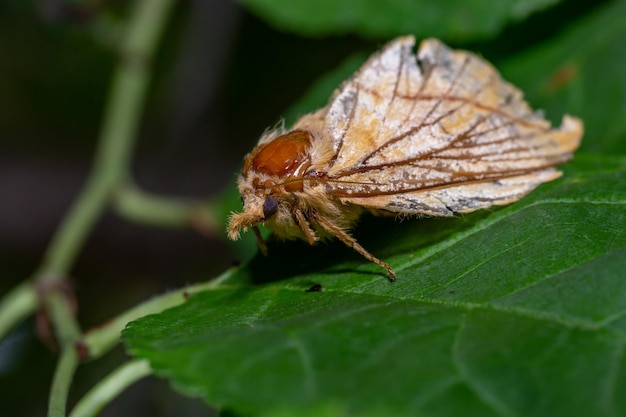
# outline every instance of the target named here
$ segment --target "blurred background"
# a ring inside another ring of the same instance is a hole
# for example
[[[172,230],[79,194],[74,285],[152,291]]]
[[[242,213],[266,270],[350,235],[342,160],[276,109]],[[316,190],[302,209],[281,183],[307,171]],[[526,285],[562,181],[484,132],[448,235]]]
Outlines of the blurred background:
[[[514,60],[590,17],[621,2],[545,1],[506,1],[516,12],[497,20],[489,18],[498,11],[487,1],[469,1],[486,19],[473,26],[470,13],[447,16],[434,7],[426,8],[412,29],[403,23],[389,29],[372,15],[371,25],[361,25],[350,9],[335,10],[338,3],[327,0],[318,4],[333,10],[338,22],[330,29],[317,21],[306,27],[286,14],[280,17],[268,4],[285,8],[289,2],[271,1],[187,0],[177,4],[159,49],[132,166],[134,180],[141,189],[166,196],[213,199],[232,188],[243,157],[253,146],[261,133],[287,115],[289,107],[305,95],[316,95],[310,88],[320,78],[356,53],[363,58],[397,34],[414,33],[419,37],[438,36],[452,45],[478,51],[495,64],[503,63],[505,75],[542,69],[516,68]],[[111,78],[118,57],[117,40],[134,2],[118,0],[65,1],[61,0],[3,0],[0,7],[0,295],[34,273],[52,235],[86,179],[91,165]],[[108,211],[91,234],[71,273],[79,303],[78,318],[84,329],[95,326],[152,295],[217,276],[243,255],[221,232],[205,237],[190,229],[158,228],[132,223]],[[0,415],[44,415],[56,356],[36,338],[33,318],[21,324],[0,346]],[[101,414],[105,415],[164,416],[208,415],[205,404],[177,396],[165,382],[152,378],[133,386]],[[531,104],[548,108],[548,116],[558,122],[562,113],[559,106],[569,105],[568,112],[584,117],[585,105],[566,85],[583,70],[557,65],[546,88],[530,94]],[[81,367],[70,399],[76,399],[124,356],[121,348],[96,363]],[[623,121],[617,126],[601,122],[596,122],[623,138]],[[295,113],[314,109],[310,104],[329,97],[324,91],[323,98],[311,99]],[[561,94],[569,98],[551,109],[550,98]],[[618,102],[623,98],[623,85],[616,85]],[[609,73],[623,71],[621,60]],[[626,117],[623,104],[616,111]],[[416,1],[423,6],[434,2]],[[586,150],[597,151],[591,144]]]

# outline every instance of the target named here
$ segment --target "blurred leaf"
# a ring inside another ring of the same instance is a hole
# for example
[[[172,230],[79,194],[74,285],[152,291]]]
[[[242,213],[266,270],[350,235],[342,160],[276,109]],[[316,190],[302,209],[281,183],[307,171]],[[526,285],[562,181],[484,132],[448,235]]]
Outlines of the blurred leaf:
[[[580,149],[598,152],[626,152],[626,56],[625,50],[626,28],[626,1],[621,0],[610,3],[598,11],[583,18],[559,37],[533,48],[525,53],[517,55],[499,66],[503,74],[522,89],[533,106],[544,109],[553,121],[560,121],[561,115],[567,113],[578,116],[584,120],[586,132]]]
[[[392,1],[364,0],[302,0],[298,1],[282,0],[239,0],[249,9],[278,28],[308,36],[318,36],[330,34],[356,33],[365,37],[380,38],[387,38],[409,33],[415,34],[419,37],[432,36],[450,39],[474,39],[494,36],[510,21],[521,20],[534,12],[556,4],[560,0],[502,0],[498,1],[482,0],[467,1],[457,0],[442,2],[422,0],[398,0]]]
[[[341,84],[355,73],[366,60],[369,56],[358,53],[349,57],[336,68],[332,71],[319,78],[308,90],[301,99],[288,109],[285,115],[285,122],[287,126],[292,125],[301,115],[314,111],[319,108],[326,106],[334,90],[340,87]]]
[[[132,355],[148,359],[157,374],[169,378],[178,390],[248,415],[283,416],[319,415],[540,416],[626,416],[626,402],[617,393],[626,390],[626,366],[622,360],[626,338],[626,206],[626,158],[595,158],[578,155],[561,180],[547,184],[519,202],[502,209],[486,210],[454,219],[429,219],[399,223],[389,219],[368,219],[358,230],[360,243],[395,267],[399,279],[391,285],[378,267],[362,260],[340,244],[312,247],[294,242],[272,244],[269,258],[257,257],[220,289],[195,296],[182,306],[132,322],[123,334]],[[324,292],[305,292],[312,284],[322,284]]]

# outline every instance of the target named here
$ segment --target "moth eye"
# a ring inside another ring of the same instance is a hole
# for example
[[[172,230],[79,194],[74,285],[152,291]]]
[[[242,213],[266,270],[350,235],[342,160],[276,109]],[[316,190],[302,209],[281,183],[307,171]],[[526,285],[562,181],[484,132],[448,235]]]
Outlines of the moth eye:
[[[267,197],[263,205],[263,210],[264,218],[267,219],[273,215],[278,211],[278,204],[276,200],[272,197]]]

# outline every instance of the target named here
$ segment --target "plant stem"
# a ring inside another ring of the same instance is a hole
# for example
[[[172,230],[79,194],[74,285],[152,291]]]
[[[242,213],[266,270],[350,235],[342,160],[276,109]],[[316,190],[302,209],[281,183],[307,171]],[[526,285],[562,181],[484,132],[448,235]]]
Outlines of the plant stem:
[[[41,280],[62,280],[73,263],[89,232],[103,211],[115,186],[127,176],[129,163],[150,76],[149,67],[158,40],[164,28],[164,24],[174,0],[141,0],[136,2],[135,10],[128,27],[127,35],[123,45],[120,65],[114,77],[110,96],[108,100],[93,170],[83,191],[67,215],[54,237],[45,256],[39,275]]]
[[[78,355],[75,349],[71,348],[63,349],[63,350],[57,365],[52,383],[49,399],[48,410],[48,417],[66,417],[66,404],[72,379],[78,365]]]
[[[136,360],[126,363],[118,368],[98,383],[79,401],[71,412],[70,417],[89,417],[97,415],[105,406],[125,389],[140,379],[150,375],[151,369],[147,361],[143,360]]]
[[[5,296],[0,303],[0,340],[2,340],[16,324],[32,313],[37,308],[37,295],[34,286],[28,282],[23,282],[8,293]]]
[[[75,348],[75,342],[80,337],[81,333],[79,326],[75,319],[65,296],[59,292],[53,291],[48,293],[45,299],[47,309],[50,313],[55,330],[61,349],[61,355],[56,368],[52,383],[49,399],[48,417],[64,417],[66,414],[66,404],[70,387],[77,367],[79,362],[78,354]]]
[[[69,304],[61,292],[54,290],[55,286],[49,284],[64,281],[87,236],[111,199],[114,189],[128,174],[131,153],[135,139],[149,79],[149,66],[174,0],[137,0],[133,14],[128,24],[126,37],[123,43],[121,60],[112,83],[111,94],[108,99],[93,169],[83,190],[53,237],[42,264],[35,277],[39,284],[44,283],[50,290],[45,293],[44,302],[50,313],[61,348],[61,356],[54,376],[49,399],[49,417],[64,417],[68,392],[79,360],[75,345],[82,333],[72,313]]]
[[[218,221],[215,206],[209,201],[205,201],[164,197],[148,193],[127,182],[116,189],[113,207],[119,215],[133,222],[168,227],[189,227],[192,223],[202,221],[201,227],[204,232],[216,235],[221,232],[222,224]]]
[[[230,277],[235,269],[230,269],[217,278],[211,281],[197,284],[156,297],[141,304],[121,314],[104,325],[98,327],[86,333],[80,342],[86,349],[89,359],[94,359],[100,357],[120,341],[120,334],[127,324],[131,321],[144,316],[161,312],[169,308],[182,304],[186,300],[188,296],[198,292],[218,287],[224,281]]]

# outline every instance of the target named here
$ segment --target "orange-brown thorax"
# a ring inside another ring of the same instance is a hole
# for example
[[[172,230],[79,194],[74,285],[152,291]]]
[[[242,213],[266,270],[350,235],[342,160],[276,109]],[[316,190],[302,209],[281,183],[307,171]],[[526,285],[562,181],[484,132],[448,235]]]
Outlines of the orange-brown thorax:
[[[258,173],[274,177],[279,180],[278,184],[271,180],[265,181],[261,184],[255,181],[254,186],[262,188],[273,187],[277,185],[283,185],[286,192],[302,191],[303,187],[302,177],[306,170],[311,164],[309,150],[311,143],[311,136],[309,132],[301,130],[294,130],[278,137],[266,144],[258,147],[249,155],[245,162],[243,173],[244,177],[248,176],[251,170]]]

